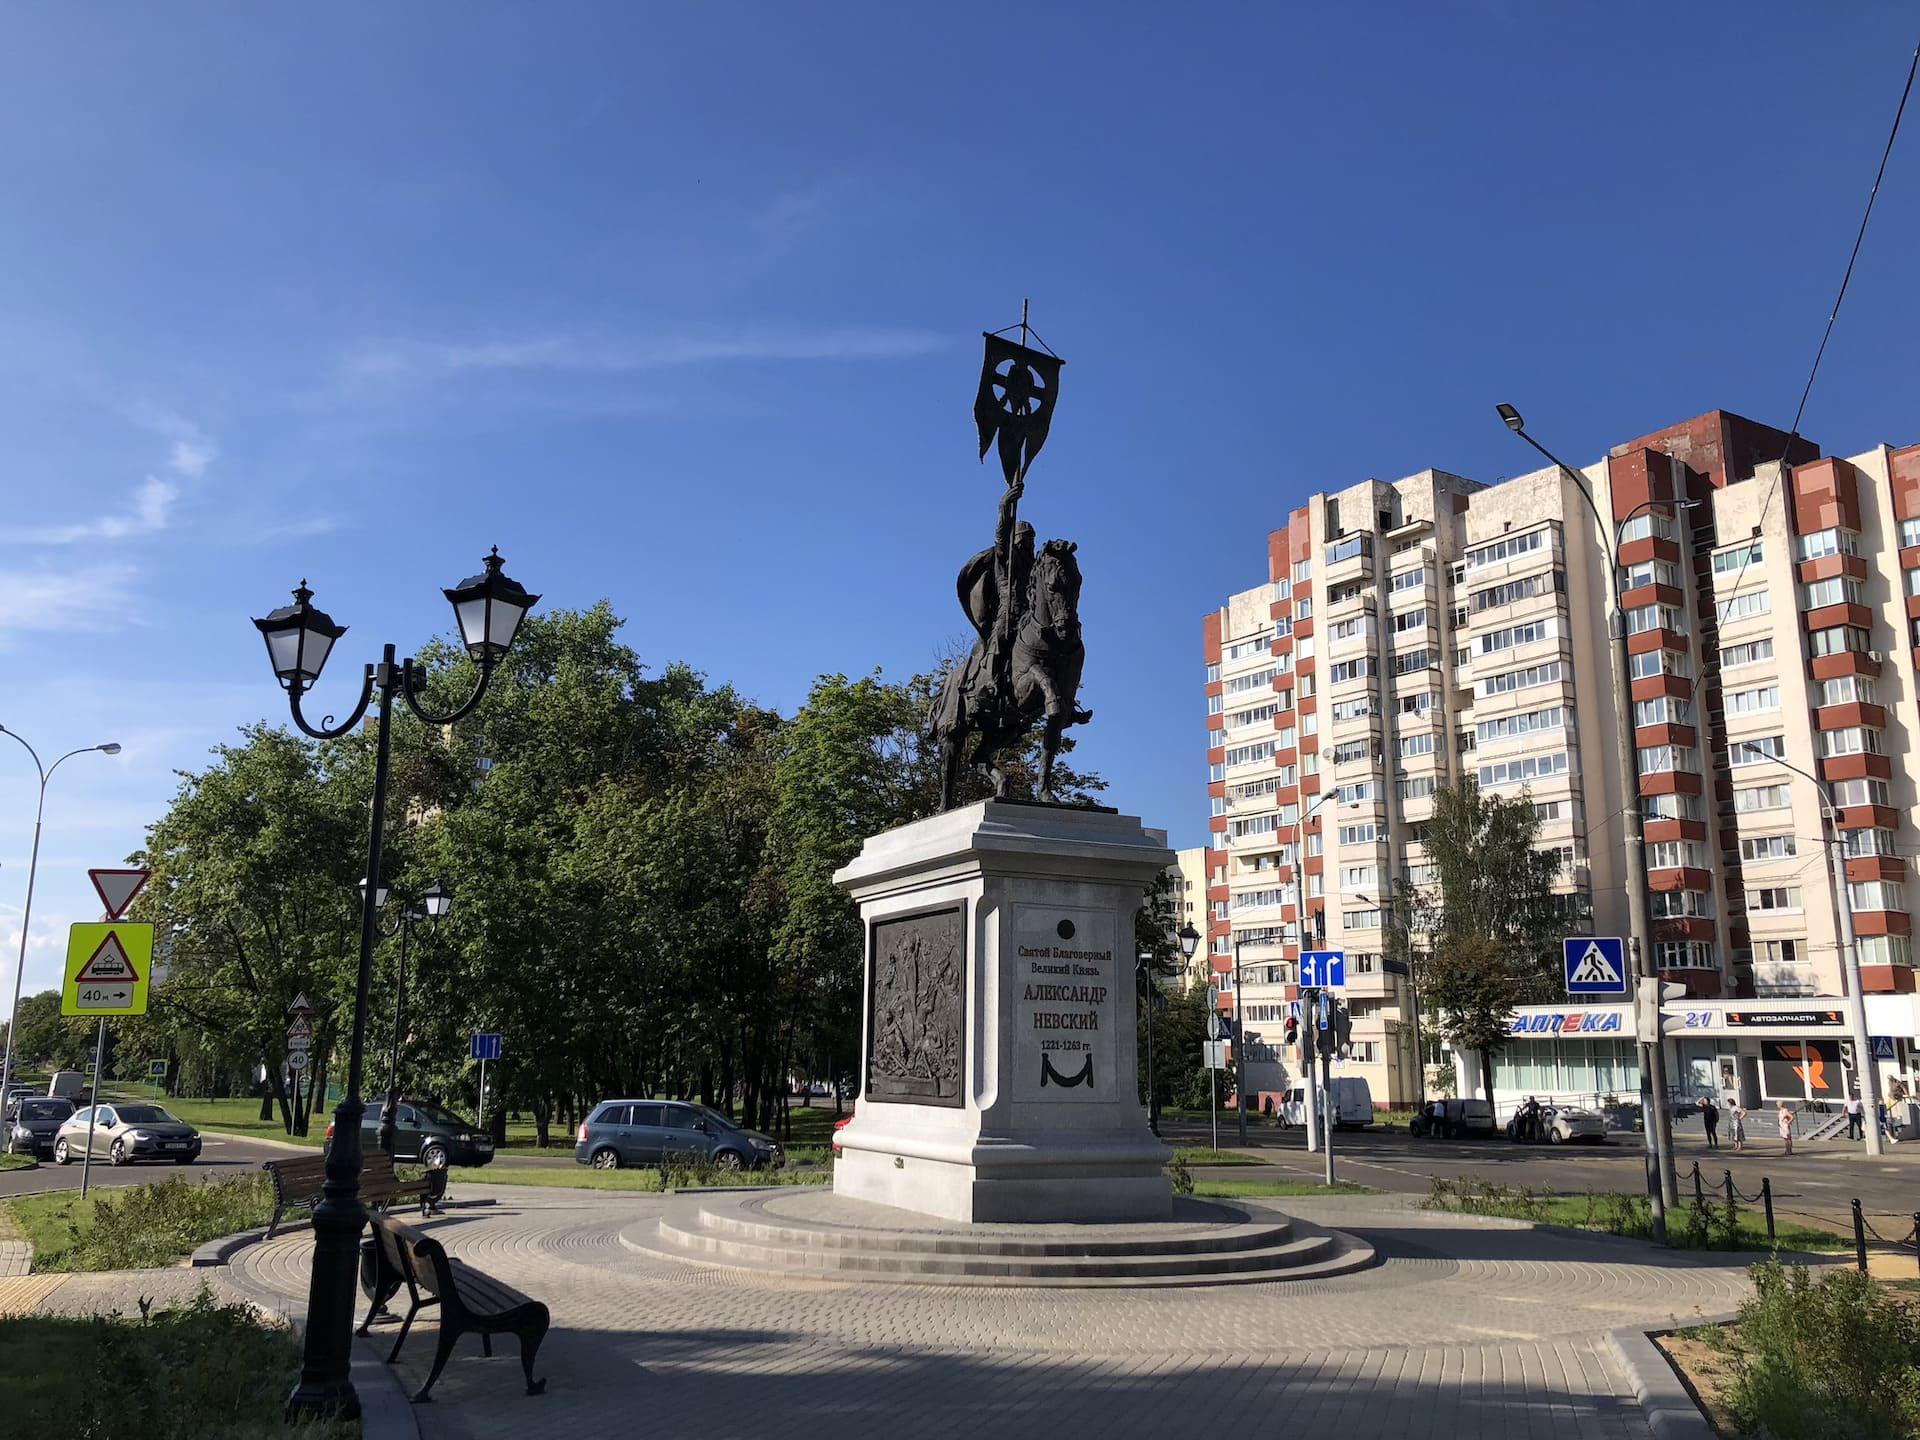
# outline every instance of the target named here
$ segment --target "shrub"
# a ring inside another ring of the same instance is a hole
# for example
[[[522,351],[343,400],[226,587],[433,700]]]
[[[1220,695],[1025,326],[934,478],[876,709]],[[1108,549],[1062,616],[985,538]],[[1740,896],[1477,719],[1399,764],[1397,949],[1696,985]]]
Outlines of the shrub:
[[[267,1223],[272,1211],[271,1186],[265,1174],[255,1174],[201,1184],[176,1176],[158,1184],[96,1193],[90,1211],[68,1213],[63,1232],[49,1243],[44,1235],[36,1236],[35,1271],[96,1271],[149,1268],[173,1264],[204,1242]]]
[[[1181,1196],[1192,1196],[1196,1188],[1194,1179],[1186,1162],[1176,1155],[1169,1166],[1169,1174],[1173,1191]]]
[[[1751,1268],[1756,1293],[1740,1308],[1734,1380],[1725,1398],[1744,1428],[1780,1440],[1826,1440],[1837,1435],[1866,1440],[1909,1440],[1920,1435],[1920,1316],[1854,1269],[1830,1269],[1815,1280],[1804,1266],[1784,1267],[1772,1260]]]

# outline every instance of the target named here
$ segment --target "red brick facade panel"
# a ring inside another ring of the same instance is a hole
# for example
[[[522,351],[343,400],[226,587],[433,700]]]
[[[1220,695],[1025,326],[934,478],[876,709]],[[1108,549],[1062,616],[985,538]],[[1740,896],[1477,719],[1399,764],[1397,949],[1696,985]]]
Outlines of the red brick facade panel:
[[[1864,993],[1881,994],[1895,993],[1909,994],[1915,991],[1915,973],[1911,967],[1890,965],[1869,965],[1861,967],[1862,989]]]
[[[1834,654],[1811,657],[1809,667],[1813,678],[1818,681],[1853,675],[1871,677],[1879,677],[1882,668],[1881,663],[1865,652],[1847,651]]]
[[[1891,779],[1891,761],[1887,755],[1862,753],[1834,757],[1820,761],[1822,777],[1829,781],[1873,777],[1871,778]]]
[[[1831,528],[1841,528],[1857,532],[1862,530],[1858,472],[1843,459],[1827,458],[1794,468],[1790,490],[1791,511],[1794,533],[1803,535]]]
[[[1873,937],[1887,935],[1911,936],[1912,932],[1912,920],[1907,913],[1899,911],[1860,911],[1855,914],[1855,934],[1861,937]]]
[[[1816,710],[1815,715],[1818,729],[1831,730],[1862,726],[1885,728],[1886,714],[1884,706],[1859,702],[1822,707]]]

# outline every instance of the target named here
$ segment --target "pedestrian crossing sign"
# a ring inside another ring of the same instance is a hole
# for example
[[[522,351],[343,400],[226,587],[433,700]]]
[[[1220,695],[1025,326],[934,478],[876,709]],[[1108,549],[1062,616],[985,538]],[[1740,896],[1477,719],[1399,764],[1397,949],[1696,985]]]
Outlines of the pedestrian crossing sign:
[[[1628,990],[1624,940],[1618,937],[1569,936],[1563,939],[1563,955],[1567,993],[1571,995],[1626,995]]]

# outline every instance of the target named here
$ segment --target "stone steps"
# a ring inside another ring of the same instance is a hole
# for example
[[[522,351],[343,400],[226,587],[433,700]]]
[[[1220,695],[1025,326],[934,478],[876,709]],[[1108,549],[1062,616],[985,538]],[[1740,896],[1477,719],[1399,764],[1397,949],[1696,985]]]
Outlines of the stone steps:
[[[841,1281],[1049,1287],[1147,1287],[1226,1284],[1321,1278],[1365,1267],[1374,1261],[1371,1248],[1349,1236],[1274,1215],[1221,1207],[1205,1222],[1175,1220],[1163,1226],[958,1226],[931,1224],[923,1230],[768,1215],[764,1202],[735,1197],[704,1197],[622,1232],[622,1243],[635,1250],[770,1275]]]

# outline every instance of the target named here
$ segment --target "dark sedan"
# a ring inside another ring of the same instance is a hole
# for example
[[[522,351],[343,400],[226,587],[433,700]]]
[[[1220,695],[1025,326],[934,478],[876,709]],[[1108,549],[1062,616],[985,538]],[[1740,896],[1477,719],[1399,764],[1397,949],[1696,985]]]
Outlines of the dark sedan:
[[[51,1155],[60,1126],[72,1116],[75,1107],[72,1102],[64,1098],[25,1094],[8,1103],[4,1124],[4,1148],[7,1153]]]
[[[430,1170],[441,1170],[449,1166],[474,1167],[488,1165],[495,1155],[491,1136],[467,1121],[429,1102],[403,1101],[397,1109],[394,1142],[394,1159],[404,1162],[417,1163]],[[382,1105],[367,1109],[363,1118],[363,1152],[370,1153],[379,1148],[379,1127],[386,1108]],[[326,1134],[330,1142],[334,1131],[330,1122]]]

